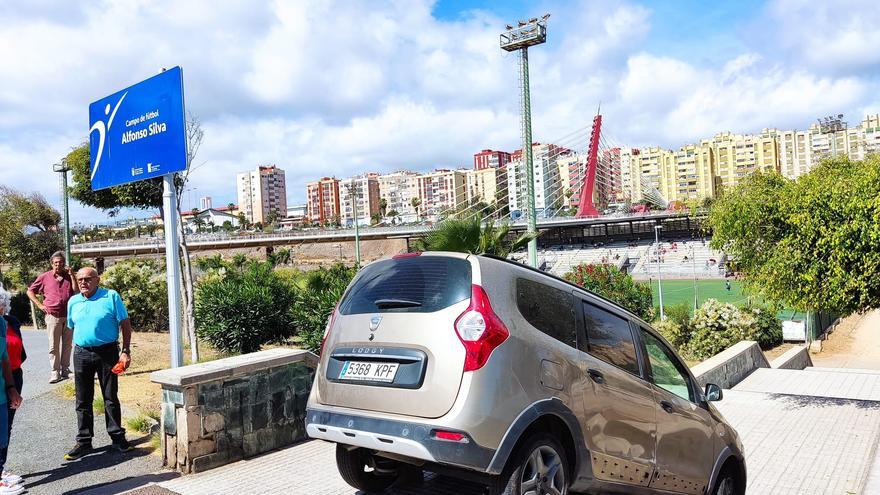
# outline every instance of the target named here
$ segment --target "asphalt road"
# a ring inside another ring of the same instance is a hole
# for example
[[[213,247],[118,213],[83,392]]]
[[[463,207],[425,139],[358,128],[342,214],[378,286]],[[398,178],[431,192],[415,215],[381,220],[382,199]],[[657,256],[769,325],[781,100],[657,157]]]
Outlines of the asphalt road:
[[[161,469],[161,457],[149,453],[147,436],[135,437],[130,434],[129,439],[137,448],[128,453],[121,453],[107,449],[110,444],[102,415],[95,415],[94,453],[77,461],[64,461],[63,454],[74,446],[77,431],[74,401],[62,398],[53,390],[66,382],[50,385],[46,331],[23,330],[23,336],[28,358],[24,365],[23,405],[16,414],[6,469],[24,477],[28,493],[36,495],[40,494],[105,493],[116,493],[130,482],[134,487],[152,479],[153,474]]]

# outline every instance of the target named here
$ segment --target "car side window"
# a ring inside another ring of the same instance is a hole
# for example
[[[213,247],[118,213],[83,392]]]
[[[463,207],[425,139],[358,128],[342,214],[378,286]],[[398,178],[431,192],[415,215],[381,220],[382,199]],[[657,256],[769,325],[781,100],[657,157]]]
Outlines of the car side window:
[[[691,402],[696,402],[689,384],[690,380],[686,371],[682,369],[683,365],[674,355],[671,350],[658,339],[644,330],[640,329],[645,345],[652,374],[652,382],[657,386]]]
[[[588,302],[583,302],[583,311],[587,340],[587,352],[595,357],[625,370],[637,376],[640,374],[635,345],[629,321]]]
[[[572,347],[577,348],[577,332],[572,307],[572,297],[569,293],[529,279],[519,278],[517,282],[517,307],[522,316],[535,328],[551,337]]]

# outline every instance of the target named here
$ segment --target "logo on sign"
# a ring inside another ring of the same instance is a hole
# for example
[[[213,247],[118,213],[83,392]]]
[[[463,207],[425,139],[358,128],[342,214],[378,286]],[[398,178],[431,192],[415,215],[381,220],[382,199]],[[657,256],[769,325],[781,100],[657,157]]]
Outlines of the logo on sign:
[[[106,137],[110,130],[117,112],[122,102],[128,93],[127,91],[120,98],[114,107],[112,113],[110,111],[110,103],[106,104],[104,112],[105,116],[110,116],[106,123],[102,119],[95,122],[90,129],[90,133],[97,131],[99,135],[99,140],[97,154],[95,158],[94,165],[90,179],[92,181],[99,168],[101,160],[107,141]],[[135,169],[132,169],[132,175],[135,175]]]

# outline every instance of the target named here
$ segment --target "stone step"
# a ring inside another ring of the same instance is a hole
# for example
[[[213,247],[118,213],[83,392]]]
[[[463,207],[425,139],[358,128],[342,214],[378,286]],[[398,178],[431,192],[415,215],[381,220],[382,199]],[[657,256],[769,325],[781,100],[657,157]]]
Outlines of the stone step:
[[[858,372],[842,371],[838,369],[823,369],[794,370],[759,368],[732,389],[741,391],[829,398],[880,402],[880,372]]]

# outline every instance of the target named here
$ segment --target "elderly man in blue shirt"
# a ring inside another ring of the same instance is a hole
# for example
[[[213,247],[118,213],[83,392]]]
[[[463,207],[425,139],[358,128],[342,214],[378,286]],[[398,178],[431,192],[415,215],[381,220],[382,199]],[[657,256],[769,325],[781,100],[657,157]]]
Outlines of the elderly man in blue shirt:
[[[126,369],[130,364],[130,345],[132,329],[125,305],[116,291],[99,287],[100,277],[95,269],[86,266],[77,272],[76,277],[79,293],[69,300],[67,308],[67,324],[73,331],[74,350],[73,354],[78,430],[76,446],[65,455],[66,460],[75,460],[91,452],[94,424],[94,417],[92,405],[94,397],[94,379],[97,374],[104,400],[106,428],[116,450],[126,452],[131,449],[121,422],[121,410],[118,395],[118,377],[112,370],[117,363],[122,363]],[[122,334],[122,348],[118,347],[120,330]]]

